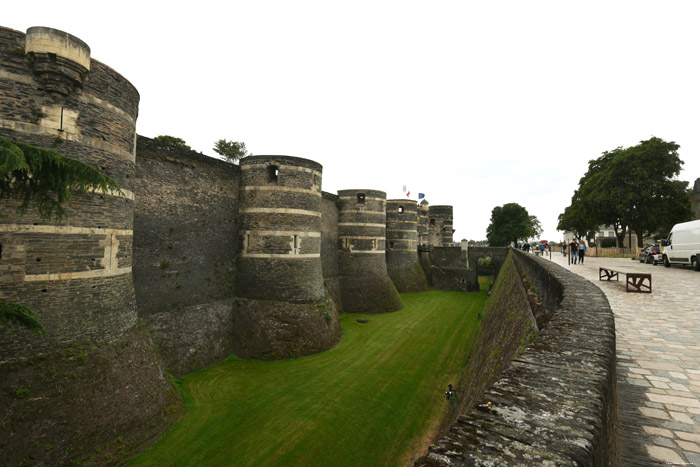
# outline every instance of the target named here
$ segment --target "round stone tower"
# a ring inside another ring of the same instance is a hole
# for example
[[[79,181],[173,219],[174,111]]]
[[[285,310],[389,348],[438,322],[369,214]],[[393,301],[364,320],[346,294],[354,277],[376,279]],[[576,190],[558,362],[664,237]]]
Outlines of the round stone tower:
[[[448,205],[429,206],[429,237],[431,246],[442,246],[446,247],[453,246],[453,207]]]
[[[287,156],[250,156],[241,160],[241,178],[239,244],[241,248],[237,264],[236,295],[249,300],[241,301],[235,315],[235,335],[237,355],[248,358],[273,359],[305,355],[328,349],[338,341],[340,330],[336,311],[331,301],[326,299],[321,262],[321,191],[322,165],[310,160]]]
[[[416,201],[401,199],[396,200],[388,200],[386,206],[386,259],[388,274],[399,292],[414,292],[428,289],[427,281],[418,260],[418,215],[419,209]]]
[[[0,30],[0,135],[10,140],[54,151],[92,166],[115,180],[124,193],[90,193],[72,196],[71,203],[65,205],[67,217],[61,221],[41,218],[33,206],[22,217],[16,213],[17,201],[4,199],[0,221],[0,301],[24,305],[34,312],[50,337],[46,339],[23,333],[21,329],[13,329],[12,334],[0,327],[0,354],[18,356],[38,350],[92,340],[102,341],[117,336],[134,325],[137,319],[132,276],[132,247],[134,204],[132,188],[135,163],[135,126],[138,113],[139,93],[129,82],[109,67],[90,59],[90,48],[79,39],[59,30],[43,27],[31,27],[25,35],[4,28]]]
[[[385,250],[386,240],[386,193],[375,190],[338,190],[340,204],[338,222],[338,270],[342,304],[344,312],[367,313],[379,313],[396,311],[403,306],[395,287],[388,275]]]
[[[428,245],[429,221],[429,206],[428,202],[424,199],[417,207],[418,224],[417,228],[418,234],[418,245]]]

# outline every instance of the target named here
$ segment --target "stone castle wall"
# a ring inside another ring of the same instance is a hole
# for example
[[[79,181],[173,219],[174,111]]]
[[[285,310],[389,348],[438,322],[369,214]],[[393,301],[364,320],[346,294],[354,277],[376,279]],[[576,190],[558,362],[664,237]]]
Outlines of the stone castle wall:
[[[398,200],[388,200],[386,206],[386,263],[389,276],[399,292],[405,293],[427,290],[429,286],[418,259],[418,222],[419,210],[416,201],[400,199]]]
[[[353,190],[339,190],[338,239],[338,269],[342,306],[344,312],[367,313],[380,313],[396,311],[403,306],[395,287],[388,275],[386,259],[386,193],[376,190]]]
[[[491,296],[482,327],[465,372],[464,388],[478,373],[497,378],[483,394],[473,393],[464,399],[468,411],[454,422],[446,435],[431,446],[427,455],[417,461],[415,465],[613,465],[616,459],[616,360],[614,315],[603,292],[592,283],[546,260],[512,249],[512,256],[506,259]],[[540,333],[536,334],[531,309],[522,308],[524,294],[517,267],[535,288],[541,301],[547,305],[547,311],[535,318]],[[478,367],[487,369],[481,373],[469,372],[470,364],[479,359]],[[495,301],[503,301],[503,306],[491,306]],[[515,357],[503,359],[509,351]],[[516,326],[519,331],[505,335]]]
[[[94,60],[89,61],[89,48],[82,46],[81,53],[88,53],[89,71],[84,67],[85,56],[79,65],[61,56],[55,45],[65,43],[65,33],[47,28],[31,28],[29,37],[38,35],[28,53],[25,47],[26,34],[0,27],[0,135],[19,142],[50,149],[93,166],[113,178],[122,188],[124,195],[91,193],[73,197],[67,208],[68,218],[62,221],[41,219],[34,211],[22,216],[16,214],[16,201],[4,201],[3,215],[0,219],[0,242],[3,246],[3,257],[0,263],[0,298],[4,301],[21,304],[35,311],[50,337],[43,340],[20,330],[8,331],[0,328],[0,355],[17,357],[37,350],[89,339],[105,340],[116,336],[135,325],[137,315],[132,276],[133,200],[135,126],[138,113],[139,94],[127,80],[110,68]],[[65,54],[70,56],[76,51],[72,48]],[[76,39],[71,45],[82,43]]]
[[[181,399],[165,373],[148,330],[138,324],[132,272],[134,218],[135,128],[140,94],[127,80],[107,66],[89,58],[89,48],[77,38],[50,28],[31,28],[27,34],[0,27],[0,135],[14,141],[48,149],[83,162],[114,178],[124,194],[90,193],[72,197],[70,204],[66,203],[67,219],[42,219],[31,209],[22,217],[16,213],[17,202],[4,200],[0,222],[0,301],[21,304],[31,309],[49,335],[45,337],[33,335],[17,326],[10,330],[0,326],[0,461],[1,465],[18,465],[30,458],[38,465],[87,464],[115,463],[121,449],[127,455],[161,434],[179,416]],[[19,387],[28,392],[29,397],[15,397]],[[118,437],[125,443],[117,447],[113,441]]]
[[[190,151],[176,148],[139,135],[137,150],[137,168],[134,182],[136,195],[135,208],[134,257],[134,277],[139,316],[143,317],[162,312],[168,312],[235,296],[235,262],[238,249],[237,241],[240,176],[240,167]]]

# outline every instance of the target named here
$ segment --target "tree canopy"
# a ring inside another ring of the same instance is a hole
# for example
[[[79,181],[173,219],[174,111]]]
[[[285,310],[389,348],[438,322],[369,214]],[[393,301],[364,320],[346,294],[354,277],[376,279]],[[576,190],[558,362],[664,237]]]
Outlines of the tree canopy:
[[[167,135],[160,135],[156,137],[155,136],[154,140],[172,147],[188,150],[192,150],[190,146],[181,138]]]
[[[224,157],[228,161],[234,163],[245,156],[253,155],[249,153],[248,154],[245,143],[241,142],[229,141],[225,139],[220,139],[215,144],[213,150]]]
[[[678,154],[679,145],[674,142],[668,142],[655,137],[628,148],[619,147],[603,153],[599,158],[589,161],[588,170],[581,179],[571,203],[559,217],[558,230],[573,230],[579,236],[589,236],[601,225],[612,225],[620,244],[629,228],[637,234],[638,246],[642,247],[644,235],[668,228],[674,224],[690,219],[690,210],[687,183],[676,179],[683,163]]]
[[[525,208],[516,203],[509,203],[504,205],[493,208],[490,223],[487,229],[487,239],[490,246],[506,246],[512,243],[517,243],[521,240],[526,240],[531,237],[536,237],[540,235],[542,231],[541,225],[538,219],[534,216],[530,215]]]

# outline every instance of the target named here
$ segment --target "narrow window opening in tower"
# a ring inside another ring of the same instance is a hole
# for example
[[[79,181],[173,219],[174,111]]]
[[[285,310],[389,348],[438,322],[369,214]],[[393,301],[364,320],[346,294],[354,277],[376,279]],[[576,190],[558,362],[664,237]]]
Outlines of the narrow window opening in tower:
[[[299,254],[299,244],[298,235],[294,235],[293,242],[293,254],[295,255]]]
[[[389,248],[393,248],[394,246],[394,241],[389,241]]]
[[[435,226],[436,224],[435,220],[436,219],[432,218],[430,220],[430,225]]]
[[[349,238],[345,238],[344,241],[344,248],[347,250],[349,250],[350,246]]]
[[[357,203],[360,204],[364,204],[365,202],[365,194],[363,193],[358,193],[357,196]]]
[[[278,183],[279,174],[279,170],[278,166],[273,165],[269,165],[267,171],[268,169],[268,182],[271,183]]]
[[[2,259],[2,244],[0,244],[0,259]]]
[[[398,213],[400,214],[404,213],[404,206],[399,206],[398,209]]]

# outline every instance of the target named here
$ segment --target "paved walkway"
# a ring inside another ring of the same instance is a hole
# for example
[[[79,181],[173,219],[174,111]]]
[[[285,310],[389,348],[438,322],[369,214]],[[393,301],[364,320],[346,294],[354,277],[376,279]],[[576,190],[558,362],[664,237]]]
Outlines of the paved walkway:
[[[586,257],[583,265],[569,265],[561,254],[553,253],[552,260],[597,284],[607,296],[615,316],[616,323],[618,382],[620,460],[622,465],[700,465],[700,273],[689,268],[654,266],[627,259],[619,259]],[[650,272],[652,276],[652,294],[627,293],[623,276],[619,282],[599,282],[598,267],[602,265],[637,272]]]

